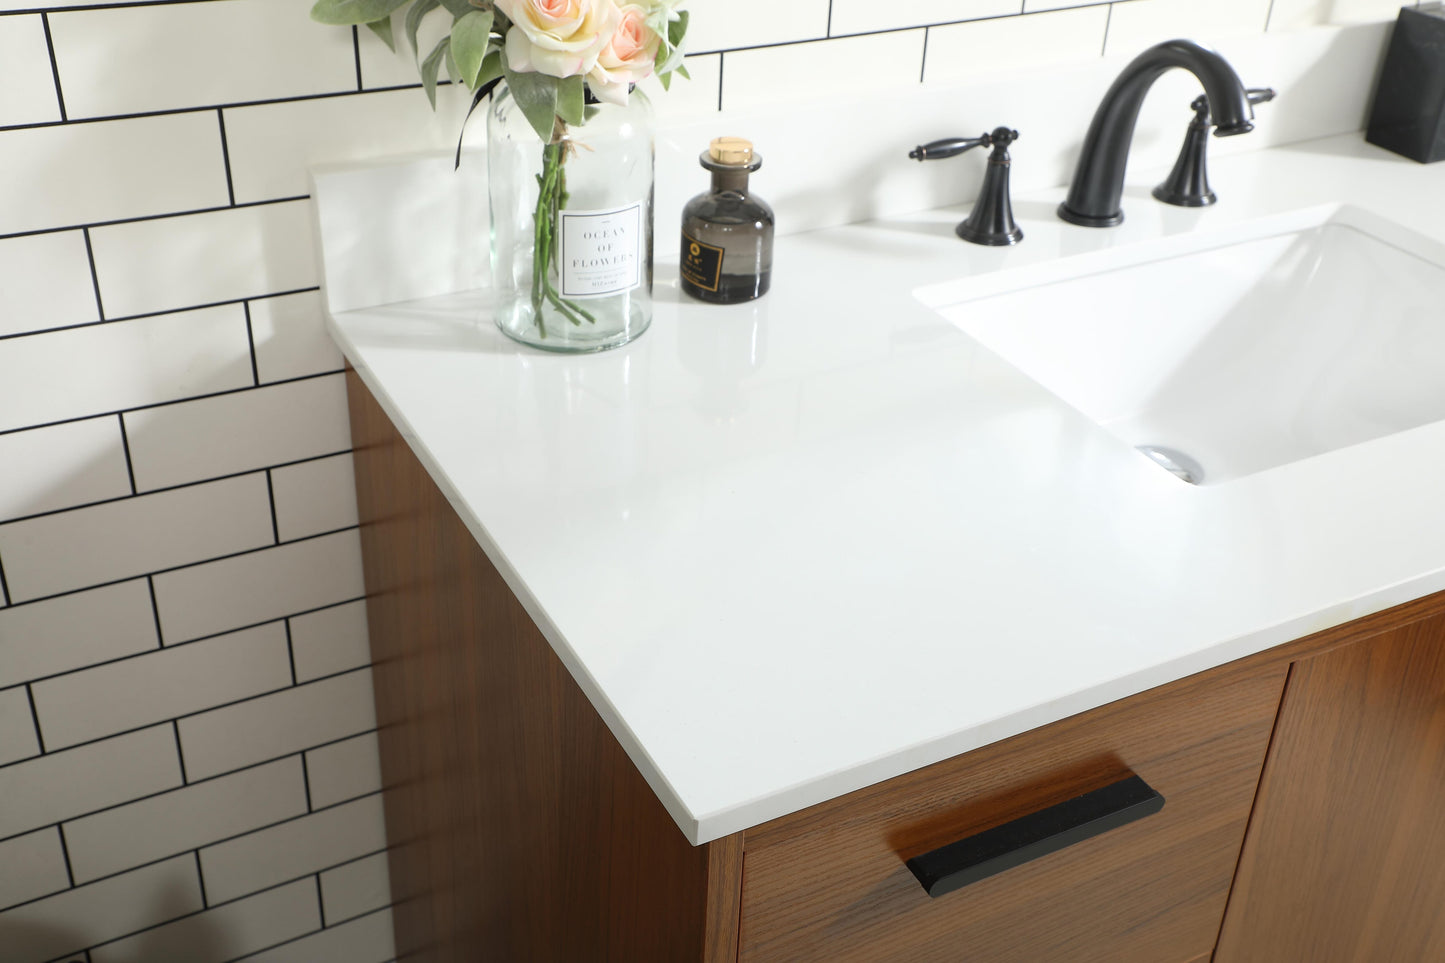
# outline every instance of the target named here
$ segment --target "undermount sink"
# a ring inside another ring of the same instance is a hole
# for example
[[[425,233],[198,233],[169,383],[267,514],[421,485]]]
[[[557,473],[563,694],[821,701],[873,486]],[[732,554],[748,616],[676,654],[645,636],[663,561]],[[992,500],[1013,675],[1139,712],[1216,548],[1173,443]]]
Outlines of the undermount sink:
[[[1216,484],[1445,418],[1445,246],[1355,207],[1330,206],[1263,220],[1209,236],[1188,235],[1053,262],[917,292],[919,297],[972,337],[1129,445],[1195,483]]]

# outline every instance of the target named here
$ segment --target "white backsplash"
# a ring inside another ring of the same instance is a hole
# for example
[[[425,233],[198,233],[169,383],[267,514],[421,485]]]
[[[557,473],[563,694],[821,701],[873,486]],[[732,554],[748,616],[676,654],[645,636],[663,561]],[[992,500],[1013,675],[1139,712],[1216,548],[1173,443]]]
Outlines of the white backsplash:
[[[900,90],[797,98],[776,106],[729,109],[694,117],[659,109],[656,167],[655,242],[658,260],[674,260],[681,207],[709,181],[695,159],[713,137],[726,133],[751,138],[765,161],[751,185],[775,210],[780,235],[971,201],[983,180],[985,151],[923,165],[906,157],[913,145],[948,136],[975,136],[1002,124],[1020,130],[1010,175],[1014,194],[1067,183],[1094,109],[1109,85],[1138,50],[1131,46],[1127,53],[1045,68],[991,70],[987,75]],[[474,225],[486,223],[485,124],[479,108],[459,171],[450,153],[320,168],[314,172],[329,305],[340,311],[487,285],[487,237]],[[1230,35],[1213,42],[1249,86],[1273,86],[1280,96],[1256,109],[1256,130],[1243,137],[1211,139],[1210,153],[1222,155],[1347,132],[1364,127],[1377,66],[1389,37],[1389,23],[1376,23]],[[1172,165],[1192,115],[1188,105],[1201,89],[1190,73],[1176,69],[1160,79],[1141,113],[1131,153],[1131,171]],[[1178,24],[1167,24],[1149,43],[1174,36]]]

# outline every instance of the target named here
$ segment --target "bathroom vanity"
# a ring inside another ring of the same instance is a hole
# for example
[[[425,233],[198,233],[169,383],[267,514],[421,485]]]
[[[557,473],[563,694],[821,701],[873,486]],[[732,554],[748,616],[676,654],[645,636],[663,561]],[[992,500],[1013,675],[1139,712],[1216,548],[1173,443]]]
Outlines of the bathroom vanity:
[[[663,268],[653,329],[635,344],[597,357],[550,357],[511,345],[485,322],[483,292],[337,313],[331,326],[347,357],[400,957],[421,960],[977,960],[985,963],[1424,960],[1445,959],[1445,831],[1437,805],[1445,791],[1445,422],[1435,421],[1199,487],[1185,484],[938,314],[950,285],[1158,244],[1325,205],[1349,204],[1445,243],[1445,169],[1417,166],[1348,136],[1218,160],[1212,177],[1225,202],[1205,212],[1166,208],[1126,191],[1126,224],[1108,233],[1033,219],[1019,248],[980,249],[952,238],[957,209],[779,238],[774,257],[787,267],[766,299],[738,309],[682,304]],[[1165,799],[1161,810],[934,898],[906,861],[1135,775]],[[834,290],[818,278],[867,275],[877,283]],[[1054,207],[1062,192],[1021,201],[1020,214]]]

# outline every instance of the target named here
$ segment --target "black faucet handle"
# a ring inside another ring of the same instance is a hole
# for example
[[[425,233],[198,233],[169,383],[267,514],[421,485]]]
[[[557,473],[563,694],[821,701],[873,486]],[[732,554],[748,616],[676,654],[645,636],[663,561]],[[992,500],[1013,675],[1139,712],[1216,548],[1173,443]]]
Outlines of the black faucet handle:
[[[1012,143],[1018,140],[1020,137],[1019,131],[1001,126],[994,129],[988,136],[991,142],[991,145],[997,149],[1005,149]]]
[[[1275,88],[1265,87],[1251,88],[1246,89],[1246,95],[1248,100],[1251,105],[1255,105],[1271,101],[1276,98],[1277,94]]]
[[[976,138],[946,138],[915,147],[908,156],[912,159],[921,161],[953,157],[976,147],[992,145],[991,134],[985,133]]]

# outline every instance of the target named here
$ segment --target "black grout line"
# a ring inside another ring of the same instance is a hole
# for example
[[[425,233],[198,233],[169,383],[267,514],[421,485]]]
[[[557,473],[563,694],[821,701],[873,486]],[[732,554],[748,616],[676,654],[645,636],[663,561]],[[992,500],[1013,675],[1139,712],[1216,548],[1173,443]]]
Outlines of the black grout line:
[[[86,741],[72,744],[48,753],[53,755],[170,724],[175,730],[178,752],[180,751],[179,743],[178,722],[182,720],[282,693],[304,688],[322,682],[329,681],[351,674],[370,670],[372,665],[368,664],[317,677],[295,686],[289,684],[222,703],[213,705],[174,717],[169,720],[159,720],[127,729],[109,733]],[[22,765],[40,757],[34,756],[0,765],[0,770]],[[236,770],[250,768],[249,764]],[[182,776],[186,776],[182,762]],[[188,780],[184,785],[192,785]]]
[[[190,786],[190,781],[187,774],[179,730],[178,719],[171,719],[171,725],[175,740],[175,744],[182,782],[183,786]]]
[[[183,3],[197,2],[195,0],[124,0],[120,2],[99,4],[75,4],[28,8],[20,8],[0,12],[0,16],[33,14],[47,11],[51,13],[104,11],[133,7],[162,6]]]
[[[281,545],[280,537],[272,472],[268,469],[265,474],[273,533],[273,545]],[[288,625],[288,639],[289,637],[289,623]]]
[[[0,603],[3,603],[7,607],[11,605],[8,587],[3,564],[3,557],[0,557]]]
[[[0,335],[0,341],[26,337],[31,337],[58,332],[98,326],[104,324],[114,324],[237,304],[249,305],[250,301],[258,301],[320,291],[320,286],[312,285],[306,287],[260,295],[237,298],[110,318],[103,318],[99,321],[83,322],[9,334]],[[86,235],[89,250],[89,228],[82,228]],[[10,431],[29,429],[11,429]]]
[[[219,129],[223,166],[225,172],[230,206],[234,207],[236,203],[233,181],[223,109],[218,107],[216,111]]]
[[[315,875],[315,879],[316,893],[320,920],[322,929],[326,929],[328,925],[326,918],[321,880],[321,873],[318,871]]]
[[[72,864],[71,857],[68,850],[68,842],[66,838],[65,829],[63,825],[57,825],[56,827],[60,842],[63,860],[67,875],[69,886],[73,889],[76,885]]]
[[[197,877],[199,886],[203,909],[210,909],[210,904],[205,886],[204,874],[200,856],[200,851],[199,847],[193,851],[195,861]]]
[[[287,879],[212,905],[209,909],[213,909],[232,904],[297,883],[319,873],[323,873],[378,854],[386,852],[384,848],[328,866],[308,872],[296,877]],[[106,943],[112,943],[129,937],[134,936],[186,919],[201,915],[207,909],[201,909],[176,917],[117,936],[107,938]],[[281,946],[322,932],[318,929],[275,945],[258,950],[248,958],[260,953],[267,952],[277,946]],[[350,918],[344,922],[349,922],[382,912],[388,911],[392,904],[388,904]],[[83,884],[87,886],[93,883],[155,864],[156,863],[145,863],[127,870]],[[3,910],[9,910],[61,894],[57,893],[19,903],[9,907],[4,907]],[[71,953],[88,953],[90,949],[96,948],[104,944],[96,944],[85,950],[75,950]],[[175,859],[177,854],[165,859]],[[158,860],[154,862],[162,862],[165,860]],[[69,957],[61,957],[61,960]]]
[[[833,0],[828,0],[828,6],[825,36],[831,38],[832,32]]]
[[[717,111],[723,111],[723,92],[724,86],[723,82],[724,76],[725,54],[720,52],[718,55],[718,71],[719,75],[718,82],[718,90]]]
[[[138,494],[133,466],[133,461],[128,439],[128,434],[125,423],[125,419],[123,413],[117,413],[116,417],[118,422],[131,495]],[[69,509],[61,509],[55,511],[63,511]]]
[[[89,228],[83,228],[82,231],[96,303],[98,321],[93,323],[102,323],[106,321],[95,258]]]
[[[140,869],[175,859],[189,852],[195,852],[198,856],[200,849],[214,847],[295,822],[351,804],[370,797],[383,795],[381,790],[374,790],[321,808],[312,813],[303,813],[242,831],[238,833],[208,841],[193,850],[184,850],[159,857],[86,881],[83,885],[89,885],[119,876]],[[326,872],[386,852],[385,848],[350,857],[345,860],[290,879],[279,885],[296,882],[305,878],[315,872]],[[207,903],[207,908],[212,908],[254,894],[250,893],[214,904]],[[43,896],[25,902],[33,902],[47,897]],[[15,908],[11,906],[2,908],[6,910]]]
[[[172,787],[132,798],[67,817],[62,822],[71,822],[171,793],[198,786],[254,769],[277,763],[296,756],[303,756],[303,763],[305,753],[333,746],[354,739],[376,734],[379,730],[373,727],[280,755],[266,759],[197,780],[187,785]],[[48,828],[61,826],[61,822],[33,827],[0,839],[1,843]],[[376,793],[374,791],[345,799],[313,811],[318,812]],[[180,854],[173,854],[156,861],[162,861]],[[237,835],[245,835],[244,832]]]
[[[104,411],[1,431],[0,436],[95,419],[121,413],[154,409],[168,406],[238,394],[257,390],[256,386],[244,386],[239,388],[221,390],[123,409]],[[301,376],[273,381],[262,387],[268,388],[327,377],[333,377],[344,374],[345,368],[340,368]]]
[[[175,218],[188,217],[234,210],[275,205],[309,200],[309,194],[291,196],[202,208],[190,209],[104,221],[70,224],[46,228],[0,234],[0,240],[12,239],[58,233],[85,228],[98,228],[133,224]],[[1,134],[7,129],[0,129]]]
[[[196,487],[255,474],[265,471],[338,457],[351,453],[354,449],[344,449],[271,465],[260,466],[231,473],[173,485],[149,489],[145,492],[113,497],[6,519],[1,524],[37,519],[126,500],[135,497],[142,497]],[[88,587],[73,591],[88,591]],[[68,592],[61,595],[74,593]]]
[[[165,648],[164,636],[158,605],[158,600],[153,577],[150,573],[145,576],[152,608],[153,622],[156,633],[157,648]],[[131,581],[127,579],[121,581]]]
[[[364,91],[361,59],[359,39],[359,27],[353,24],[352,29],[353,48],[356,76],[356,92],[360,92]]]
[[[27,682],[24,687],[30,710],[33,725],[39,750],[42,755],[46,753],[45,745],[31,682]]]
[[[1054,9],[1021,14],[1017,13],[999,14],[988,16],[923,22],[902,26],[830,36],[819,36],[793,40],[763,43],[724,48],[713,48],[687,52],[688,57],[699,57],[708,55],[814,44],[847,37],[864,37],[909,32],[930,27],[938,27],[1025,17],[1042,16],[1060,11]],[[1101,6],[1112,0],[1097,0],[1080,6]]]
[[[1266,15],[1265,22],[1263,29],[1266,33],[1269,31],[1274,7],[1275,0],[1270,0]]]
[[[234,961],[231,963],[247,963],[247,961],[259,960],[261,955],[301,941],[325,931],[326,927],[309,932],[263,949]],[[337,926],[344,923],[350,923],[378,913],[390,911],[392,904],[385,906],[379,907],[338,922]],[[398,959],[393,958],[386,963],[398,963]]]
[[[359,531],[360,525],[354,524],[325,531],[313,533],[287,540],[278,545],[266,545],[207,558],[145,573],[135,573],[103,582],[95,583],[78,588],[25,600],[25,604],[39,603],[75,595],[79,593],[126,583],[140,578],[166,574],[277,549],[351,531]],[[275,621],[273,618],[249,625],[209,634],[220,635]]]
[[[268,551],[347,532],[360,530],[359,523],[330,530],[310,534],[287,540],[277,545],[266,545],[211,557],[166,568],[158,569],[146,574],[148,578],[157,575],[161,575]],[[75,589],[27,600],[27,603],[46,601],[76,594],[80,592],[128,582],[140,577],[141,573],[135,573],[123,577]],[[265,619],[260,624],[275,621],[275,619]],[[239,631],[239,628],[226,631]],[[227,632],[210,634],[227,634]]]
[[[208,112],[218,109],[229,109],[304,102],[355,96],[359,93],[367,94],[391,92],[402,90],[423,90],[423,85],[419,82],[375,87],[361,91],[350,89],[245,101],[219,102],[172,108],[167,108],[74,118],[64,122],[56,121],[6,125],[0,125],[0,132],[70,126]],[[0,19],[18,12],[0,11]],[[438,80],[439,85],[449,84],[447,80]],[[203,2],[203,0],[184,0],[184,2]],[[108,5],[104,9],[109,10],[118,5]]]
[[[1108,36],[1112,21],[1113,3],[1111,2],[1108,6],[1106,16],[1106,20],[1104,32],[1104,38],[1100,50],[1101,57],[1106,55],[1108,43]]]
[[[296,686],[298,683],[295,660],[294,647],[291,622],[289,617],[283,620],[286,641],[291,681],[292,686]]]
[[[29,679],[30,683],[63,677],[90,669],[142,657],[163,650],[169,650],[272,624],[286,618],[294,618],[365,601],[365,596],[363,595],[301,611],[294,612],[287,616],[270,619],[174,643],[163,647],[158,644],[156,648],[87,664],[76,668]],[[3,769],[9,763],[0,765]]]
[[[926,73],[928,44],[931,28],[926,27],[924,31],[923,45],[919,76],[919,84],[923,83]]]
[[[56,98],[62,124],[68,120],[62,88],[49,20],[49,12],[42,12],[41,18],[51,67]]]
[[[260,387],[259,369],[252,318],[249,300],[242,302],[248,340],[249,357],[253,379],[253,387]]]
[[[307,756],[307,752],[300,753],[302,767],[303,781],[307,810],[308,813],[315,812],[313,798],[310,784],[309,763]]]

